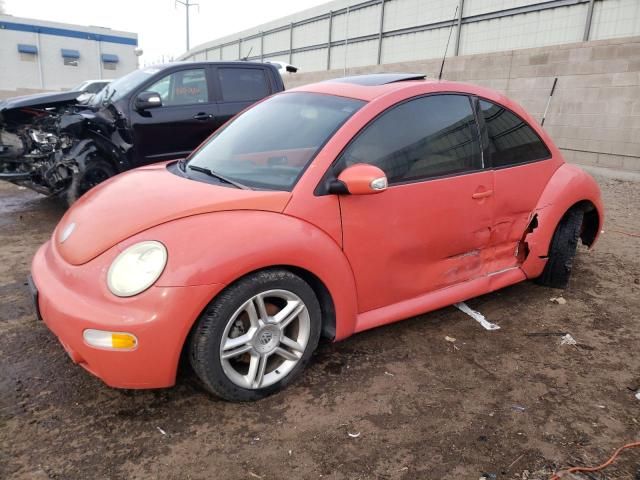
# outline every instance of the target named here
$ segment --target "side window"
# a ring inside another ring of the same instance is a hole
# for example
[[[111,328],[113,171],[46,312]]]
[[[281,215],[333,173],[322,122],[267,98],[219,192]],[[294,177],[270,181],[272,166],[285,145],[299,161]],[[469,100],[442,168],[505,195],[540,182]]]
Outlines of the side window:
[[[107,84],[104,82],[96,82],[91,84],[86,88],[85,92],[88,93],[97,93]]]
[[[194,69],[175,72],[167,75],[150,86],[146,90],[158,93],[161,97],[163,102],[163,106],[176,106],[198,104],[208,102],[208,90],[205,71],[204,69]]]
[[[390,183],[398,183],[482,169],[478,132],[470,101],[467,96],[450,94],[423,97],[405,102],[385,112],[366,127],[347,148],[343,153],[338,165],[340,169],[356,163],[367,163],[380,167],[385,173]]]
[[[480,100],[479,105],[486,125],[488,145],[492,166],[497,167],[519,164],[549,158],[551,155],[548,149],[535,132],[527,123],[504,107],[485,100]]]
[[[222,100],[226,102],[243,101],[253,101],[261,99],[269,95],[270,91],[266,77],[262,69],[250,68],[218,68],[218,75],[222,93]]]

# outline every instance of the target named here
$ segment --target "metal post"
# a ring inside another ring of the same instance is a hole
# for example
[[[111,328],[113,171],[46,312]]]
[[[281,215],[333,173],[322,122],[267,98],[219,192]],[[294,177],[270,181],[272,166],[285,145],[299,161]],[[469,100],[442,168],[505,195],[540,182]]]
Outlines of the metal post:
[[[186,24],[186,50],[189,51],[190,47],[190,28],[189,9],[192,7],[198,6],[198,4],[192,3],[191,4],[192,0],[175,0],[175,2],[185,6]]]
[[[38,60],[39,76],[41,90],[45,88],[44,82],[44,78],[42,60],[42,54],[40,36],[39,28],[36,34],[37,46],[38,52],[37,54]]]
[[[289,59],[288,63],[292,65],[293,59],[292,57],[293,53],[293,23],[294,22],[290,23],[290,33],[289,37],[290,42],[289,47]]]
[[[328,36],[327,49],[327,70],[330,70],[331,52],[331,46],[332,30],[333,16],[333,12],[329,10]]]
[[[349,22],[350,6],[347,6],[345,22],[345,29],[344,52],[344,56],[343,75],[346,76],[347,68],[347,60],[348,38],[348,30]]]
[[[380,0],[380,20],[378,40],[378,45],[377,64],[380,65],[381,63],[382,49],[382,45],[384,25],[385,0]]]
[[[99,79],[103,79],[102,54],[101,46],[100,37],[96,38],[96,43],[98,55],[97,61],[98,59],[98,72],[99,76],[98,77]]]
[[[186,9],[185,7],[186,13],[186,50],[189,51],[190,47],[190,36],[189,34],[190,30],[189,19],[189,0],[186,0]]]
[[[260,61],[263,62],[264,62],[264,31],[261,32],[260,47]]]
[[[241,60],[242,58],[242,39],[241,37],[238,41],[238,60]]]
[[[461,24],[463,16],[464,0],[460,0],[459,5],[457,23],[457,28],[455,41],[454,56],[458,56],[459,54],[460,43],[461,33]]]
[[[588,7],[587,15],[585,25],[583,37],[583,41],[588,41],[589,39],[592,22],[593,13],[595,0],[590,0]]]

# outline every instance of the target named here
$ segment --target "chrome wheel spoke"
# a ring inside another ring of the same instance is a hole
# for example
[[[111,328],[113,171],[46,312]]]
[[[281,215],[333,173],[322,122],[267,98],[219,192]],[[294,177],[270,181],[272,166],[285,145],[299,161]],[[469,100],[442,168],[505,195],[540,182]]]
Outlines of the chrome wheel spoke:
[[[300,358],[293,353],[281,347],[277,347],[274,351],[273,353],[278,355],[287,360],[294,361],[298,361],[299,359]]]
[[[225,350],[222,355],[222,358],[225,359],[233,358],[243,354],[251,351],[253,347],[250,345],[245,344],[238,347],[234,349]]]
[[[260,355],[256,354],[251,356],[251,359],[248,372],[246,376],[247,383],[249,384],[251,388],[259,388],[261,385],[264,378],[268,356],[269,355]]]
[[[281,329],[285,329],[302,311],[306,309],[305,305],[300,301],[290,300],[284,308],[273,317],[274,321],[278,324]]]
[[[264,298],[260,293],[253,298],[253,302],[255,304],[259,318],[265,323],[269,320],[269,316],[266,310],[265,301],[264,303]]]
[[[284,336],[282,336],[280,342],[283,345],[290,348],[292,350],[302,353],[304,352],[304,347],[294,340],[288,337]]]
[[[247,314],[252,327],[258,328],[260,324],[259,313],[256,308],[255,302],[251,298],[243,307],[243,309]]]
[[[227,338],[225,342],[223,347],[223,351],[226,352],[230,350],[234,350],[241,346],[246,345],[251,346],[247,344],[249,344],[252,340],[255,333],[254,329],[244,334],[234,338]]]

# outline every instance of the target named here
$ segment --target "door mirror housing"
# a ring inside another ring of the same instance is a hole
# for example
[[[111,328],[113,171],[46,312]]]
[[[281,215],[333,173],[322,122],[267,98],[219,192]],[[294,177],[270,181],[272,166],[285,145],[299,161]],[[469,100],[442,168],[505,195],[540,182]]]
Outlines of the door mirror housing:
[[[135,109],[141,111],[162,106],[162,99],[158,93],[149,91],[145,91],[140,93],[136,98],[135,103]]]
[[[379,168],[373,165],[360,163],[349,166],[341,172],[331,189],[333,193],[346,193],[354,195],[361,195],[381,193],[387,189],[388,183],[385,173]]]

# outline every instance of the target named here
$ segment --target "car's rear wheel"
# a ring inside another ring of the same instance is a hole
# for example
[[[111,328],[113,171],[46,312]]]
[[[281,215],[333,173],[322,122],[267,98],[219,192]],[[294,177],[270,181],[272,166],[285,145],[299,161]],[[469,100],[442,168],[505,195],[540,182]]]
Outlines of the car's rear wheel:
[[[547,262],[541,276],[536,279],[536,282],[542,285],[557,288],[564,288],[567,286],[571,273],[583,222],[584,216],[584,212],[578,208],[571,208],[564,216],[558,225],[555,232],[551,243]]]
[[[116,174],[115,170],[111,163],[99,157],[88,159],[84,168],[79,173],[74,176],[67,192],[67,201],[69,206],[73,204],[78,198],[91,189]]]
[[[293,381],[300,373],[308,362],[319,341],[321,325],[321,313],[318,301],[311,287],[301,278],[286,270],[265,270],[246,277],[224,290],[206,309],[199,319],[191,335],[189,346],[190,363],[207,390],[220,397],[232,401],[251,401],[267,396],[281,389]]]

